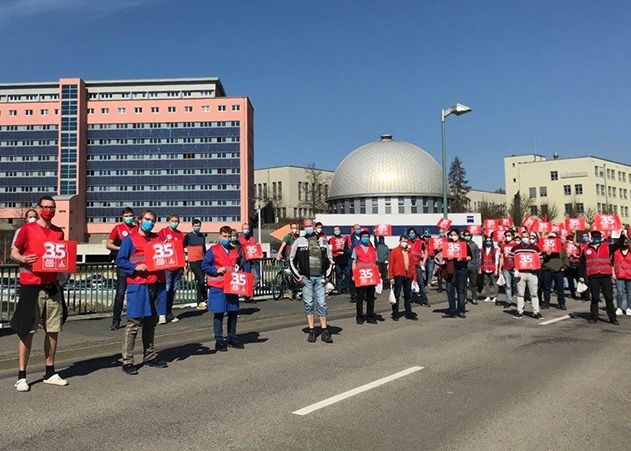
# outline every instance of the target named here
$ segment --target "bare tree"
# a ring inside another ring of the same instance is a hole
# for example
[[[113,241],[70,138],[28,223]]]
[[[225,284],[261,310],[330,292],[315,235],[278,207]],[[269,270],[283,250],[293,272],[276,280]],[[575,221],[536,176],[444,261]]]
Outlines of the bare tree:
[[[510,210],[510,213],[514,223],[516,226],[520,226],[523,218],[531,214],[531,209],[534,205],[534,201],[530,198],[517,192],[514,197]]]
[[[325,213],[328,209],[326,199],[327,193],[325,189],[326,181],[324,176],[321,171],[317,169],[315,163],[311,162],[305,169],[306,179],[303,202],[299,205],[310,209],[314,215],[318,213]]]
[[[499,204],[491,203],[486,201],[480,202],[479,211],[483,220],[488,219],[502,218],[506,216],[507,212],[506,203]]]

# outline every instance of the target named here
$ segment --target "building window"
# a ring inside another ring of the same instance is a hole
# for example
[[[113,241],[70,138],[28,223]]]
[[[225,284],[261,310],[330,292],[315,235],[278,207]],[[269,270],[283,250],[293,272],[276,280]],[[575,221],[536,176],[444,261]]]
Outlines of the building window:
[[[400,197],[399,199],[398,197],[398,213],[401,214],[405,213],[405,198]]]
[[[359,213],[361,214],[365,214],[366,212],[366,200],[365,198],[361,198],[359,202],[360,204],[359,209]]]
[[[555,181],[558,180],[558,171],[551,171],[550,173],[551,181]]]
[[[40,115],[42,115],[43,116],[48,115],[48,109],[43,109],[41,110],[40,111]],[[93,113],[93,110],[92,111]]]
[[[563,185],[564,195],[568,196],[571,195],[571,185]]]
[[[17,110],[9,110],[9,116],[17,116]]]
[[[109,108],[101,108],[101,114],[109,114]]]
[[[184,109],[185,112],[190,113],[193,111],[193,107],[191,106],[185,106]]]
[[[232,105],[232,111],[240,111],[240,105]]]
[[[226,105],[219,105],[218,107],[218,111],[226,111]]]
[[[125,114],[126,112],[126,108],[122,107],[119,107],[117,110],[118,114]]]
[[[282,195],[282,182],[280,181],[277,182],[278,190],[278,195],[277,199],[280,200],[282,200],[283,196]]]
[[[143,110],[142,107],[135,107],[134,110],[135,114],[136,112],[137,114],[142,113]]]
[[[210,106],[206,105],[204,105],[201,107],[201,111],[204,112],[209,112],[210,110]]]
[[[537,194],[536,187],[530,187],[529,190],[529,197],[531,198],[535,198],[537,197],[536,192]]]
[[[349,214],[355,214],[355,199],[351,199],[349,203]]]
[[[155,106],[156,107],[151,107],[151,113],[159,113],[159,107]]]
[[[174,106],[169,106],[168,108],[168,112],[171,113],[175,113],[176,111],[176,107]]]
[[[585,210],[584,209],[584,204],[582,203],[577,203],[576,206],[576,213],[580,215],[580,214],[584,214]]]
[[[298,182],[298,200],[303,200],[302,197],[302,182]]]
[[[414,214],[418,212],[417,202],[417,198],[416,197],[412,197],[411,200],[411,213]]]
[[[547,197],[547,187],[545,186],[541,186],[539,189],[540,198],[541,197]]]
[[[573,204],[569,203],[568,203],[564,205],[565,210],[565,214],[569,216],[573,215]]]
[[[386,197],[385,200],[385,214],[391,214],[392,212],[392,198],[390,197]]]
[[[582,195],[583,193],[583,189],[582,184],[576,184],[575,187],[575,194],[578,195]]]
[[[530,209],[530,215],[535,216],[538,214],[538,210],[537,206],[531,206]]]

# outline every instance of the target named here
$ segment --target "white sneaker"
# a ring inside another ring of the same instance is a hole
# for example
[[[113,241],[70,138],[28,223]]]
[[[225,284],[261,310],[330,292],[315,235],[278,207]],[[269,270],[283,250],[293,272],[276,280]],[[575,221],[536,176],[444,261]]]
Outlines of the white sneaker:
[[[198,310],[207,310],[207,304],[206,302],[202,302],[198,304],[197,307]]]
[[[498,302],[497,301],[497,298],[494,297],[493,299],[492,297],[490,301],[494,303]]]
[[[491,298],[490,297],[486,297],[484,300],[484,302],[490,302],[491,300]]]
[[[167,323],[166,319],[166,315],[159,315],[159,319],[158,324],[165,324]]]
[[[27,392],[31,389],[27,381],[27,379],[23,378],[24,379],[20,379],[15,383],[15,387],[18,392]]]
[[[626,310],[626,314],[627,316],[631,316],[631,308],[627,308]]]
[[[43,379],[43,383],[52,385],[61,386],[65,386],[69,385],[68,381],[64,379],[61,378],[58,374],[54,374],[54,375],[47,379]]]
[[[172,323],[179,322],[179,318],[175,316],[171,319],[171,321]]]
[[[623,314],[623,312],[621,308],[617,308],[615,313],[617,317],[618,316],[622,316]]]

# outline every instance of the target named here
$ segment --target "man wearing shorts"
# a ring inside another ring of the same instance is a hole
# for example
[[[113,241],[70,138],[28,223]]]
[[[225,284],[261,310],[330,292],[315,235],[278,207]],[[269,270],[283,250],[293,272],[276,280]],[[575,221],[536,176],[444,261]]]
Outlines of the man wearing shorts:
[[[25,392],[30,390],[26,375],[26,371],[32,343],[32,339],[40,324],[45,331],[44,346],[46,369],[43,382],[50,385],[65,386],[69,384],[55,372],[54,363],[58,340],[58,335],[67,316],[67,310],[63,297],[63,292],[58,279],[59,273],[51,272],[32,272],[32,265],[40,256],[42,244],[46,241],[58,241],[64,239],[64,233],[60,228],[50,223],[55,214],[56,206],[52,197],[44,196],[38,202],[39,220],[24,224],[14,242],[10,257],[19,264],[20,296],[15,312],[11,320],[11,327],[18,336],[18,379],[15,385],[16,391]]]

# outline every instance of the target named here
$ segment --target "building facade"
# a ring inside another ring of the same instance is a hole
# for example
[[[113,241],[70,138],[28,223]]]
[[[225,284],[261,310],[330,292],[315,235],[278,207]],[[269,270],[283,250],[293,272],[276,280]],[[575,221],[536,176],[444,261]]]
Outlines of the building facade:
[[[301,218],[314,216],[314,206],[325,206],[334,171],[289,165],[256,169],[254,172],[255,198],[265,206],[272,218],[265,218],[265,222],[275,222],[283,218]]]
[[[59,204],[55,222],[63,228],[70,239],[85,241],[88,235],[108,233],[120,217],[121,210],[128,205],[138,212],[149,207],[156,212],[159,222],[165,222],[171,212],[180,214],[184,231],[189,229],[192,218],[204,220],[204,232],[216,232],[222,224],[236,225],[249,219],[253,210],[253,109],[248,97],[227,97],[219,78],[192,78],[188,79],[86,81],[79,79],[62,79],[58,82],[9,84],[0,84],[0,218],[9,219],[18,218],[43,195],[53,195]]]
[[[479,212],[480,210],[485,204],[490,205],[506,205],[506,194],[504,193],[492,192],[488,191],[471,189],[468,194],[469,202],[470,200],[469,207],[470,211]]]
[[[631,165],[591,156],[568,158],[559,158],[557,154],[551,161],[539,154],[511,155],[504,158],[505,174],[506,198],[507,205],[512,205],[515,194],[520,194],[527,202],[527,210],[524,214],[544,213],[555,205],[558,214],[550,220],[560,220],[567,216],[582,215],[605,212],[617,213],[625,224],[631,222]]]

